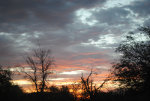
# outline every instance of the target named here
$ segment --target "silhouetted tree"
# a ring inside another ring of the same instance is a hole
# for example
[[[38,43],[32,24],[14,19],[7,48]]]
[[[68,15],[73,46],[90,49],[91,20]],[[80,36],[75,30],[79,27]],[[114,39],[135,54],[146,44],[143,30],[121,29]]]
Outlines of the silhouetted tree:
[[[0,93],[3,94],[1,93],[6,92],[6,88],[11,86],[11,81],[10,83],[11,77],[11,72],[7,70],[3,70],[1,64],[0,66]]]
[[[74,99],[73,95],[70,93],[69,88],[68,86],[62,86],[60,89],[60,94],[59,94],[61,98],[60,100],[65,101],[63,100],[68,101],[73,101]]]
[[[69,90],[70,90],[68,86],[63,86],[59,87],[55,86],[50,86],[52,87],[49,87],[50,92],[49,93],[50,98],[51,96],[51,101],[73,101],[74,99],[73,95],[71,94]]]
[[[25,58],[26,62],[31,70],[31,72],[29,72],[25,70],[24,69],[24,73],[25,73],[27,78],[32,82],[33,82],[34,85],[37,92],[44,92],[45,88],[46,90],[47,84],[47,78],[51,73],[52,75],[52,68],[54,65],[54,58],[50,55],[51,51],[49,50],[47,50],[39,48],[34,50],[33,49],[33,54],[31,55],[29,55]]]
[[[106,82],[110,80],[110,77],[109,76],[107,77],[106,78],[101,84],[101,85],[97,87],[95,83],[94,85],[94,82],[91,76],[95,73],[93,72],[92,68],[91,71],[87,78],[84,78],[83,75],[83,73],[81,77],[81,82],[83,93],[84,98],[88,98],[88,96],[91,101],[95,101],[96,96],[97,96],[100,91],[100,90]]]
[[[78,92],[81,88],[81,84],[76,82],[74,82],[71,86],[72,93],[74,97],[74,101],[77,101],[79,93]]]
[[[14,100],[15,101],[19,101],[20,100],[22,95],[23,95],[23,93],[19,86],[15,85],[14,86],[11,82],[12,78],[11,79],[12,72],[6,69],[2,69],[4,68],[0,65],[0,99],[6,101],[10,101]]]
[[[12,73],[10,71],[2,69],[2,66],[0,64],[0,85],[3,86],[6,84],[7,86],[7,84],[10,85],[12,84],[9,82],[11,79],[11,77]]]
[[[60,91],[58,87],[56,86],[50,86],[49,88],[50,92],[55,93],[59,93]]]
[[[121,85],[120,86],[124,88],[136,91],[148,90],[150,86],[150,50],[150,27],[143,27],[139,28],[140,33],[139,37],[138,38],[142,38],[140,35],[144,35],[146,37],[142,40],[137,40],[137,36],[138,35],[132,32],[130,33],[126,36],[126,40],[120,44],[118,48],[117,47],[116,52],[118,52],[122,54],[118,63],[115,63],[113,66],[114,69],[113,74],[117,77],[117,81],[119,81]],[[136,39],[135,37],[136,35]]]

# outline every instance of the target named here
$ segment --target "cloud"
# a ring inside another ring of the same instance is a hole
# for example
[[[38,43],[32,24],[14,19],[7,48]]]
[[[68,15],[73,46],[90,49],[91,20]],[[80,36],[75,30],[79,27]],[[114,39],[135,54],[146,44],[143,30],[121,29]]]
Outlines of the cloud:
[[[148,18],[144,23],[143,25],[146,26],[150,26],[150,18]]]
[[[140,16],[144,17],[149,16],[150,12],[150,8],[149,7],[150,3],[149,0],[141,0],[143,1],[139,0],[135,0],[131,5],[127,5],[126,7],[133,11],[133,12],[138,14],[138,16]]]
[[[76,0],[72,1],[68,0],[32,0],[28,1],[24,0],[18,1],[20,0],[2,0],[1,3],[1,18],[0,29],[1,33],[6,33],[0,36],[2,41],[3,41],[1,52],[3,55],[7,53],[17,56],[25,51],[25,52],[31,50],[31,47],[36,47],[36,43],[39,39],[41,45],[45,48],[49,48],[53,50],[55,56],[62,59],[67,58],[61,54],[67,55],[71,55],[76,53],[76,52],[80,53],[89,52],[94,52],[106,50],[110,47],[116,47],[119,39],[115,37],[119,37],[120,33],[124,33],[128,31],[127,29],[131,28],[132,22],[132,18],[127,17],[132,13],[128,10],[126,10],[127,6],[125,0],[123,6],[119,6],[115,7],[113,3],[108,6],[108,2],[104,0]],[[11,61],[11,58],[6,55],[8,61]],[[10,45],[6,48],[2,48],[6,46],[8,43]],[[131,5],[129,2],[128,4],[130,7]],[[84,45],[88,43],[90,45]],[[103,9],[105,8],[107,4],[107,8]],[[91,57],[96,57],[95,55]]]
[[[5,54],[6,61],[11,61],[11,56],[7,56],[7,53],[11,54],[18,57],[18,53],[22,53],[25,51],[29,51],[32,46],[32,48],[36,47],[36,44],[38,39],[43,47],[51,48],[55,51],[56,50],[61,50],[56,52],[65,53],[60,51],[62,51],[68,46],[79,43],[83,40],[83,41],[87,39],[82,39],[84,35],[76,35],[75,29],[69,31],[69,27],[66,25],[71,24],[72,24],[75,19],[75,11],[81,8],[85,8],[87,9],[93,7],[94,7],[99,4],[101,5],[106,2],[105,1],[105,0],[72,0],[74,1],[66,0],[14,0],[2,0],[0,4],[0,32],[5,34],[1,35],[0,34],[1,40],[2,42],[3,40],[3,45],[1,42],[1,48],[2,46],[1,52],[0,54],[4,55]],[[2,48],[5,47],[8,43],[10,45],[6,48]],[[5,61],[1,62],[2,63]]]
[[[59,74],[71,75],[75,75],[80,74],[86,71],[81,70],[77,70],[75,71],[63,72]]]
[[[100,3],[104,3],[106,1],[104,0],[71,0],[73,1],[67,0],[27,0],[7,0],[2,0],[0,6],[0,13],[1,17],[0,24],[2,26],[11,27],[10,29],[20,30],[20,28],[16,28],[21,25],[24,29],[23,31],[25,31],[31,28],[33,31],[33,29],[38,30],[42,25],[42,28],[47,27],[45,26],[54,27],[62,27],[69,23],[71,23],[74,17],[74,11],[81,8],[89,8],[95,6]],[[7,31],[9,31],[9,29],[4,30]],[[9,25],[6,24],[10,23],[9,24]]]
[[[6,60],[10,57],[11,59],[15,58],[15,54],[13,54],[17,52],[16,51],[14,47],[15,47],[15,44],[12,38],[12,37],[9,36],[9,33],[0,33],[0,47],[1,45],[0,50],[0,56],[1,54],[0,61],[1,59],[0,63],[6,62],[5,63],[7,62],[8,63],[10,62]]]
[[[95,14],[94,14],[100,23],[107,23],[109,25],[124,24],[125,24],[131,21],[130,20],[130,19],[127,18],[127,15],[130,13],[128,11],[121,7],[115,7],[113,8],[105,9],[98,11],[100,12],[95,12]]]
[[[56,68],[56,72],[72,73],[76,73],[80,70],[89,71],[91,64],[100,70],[107,71],[111,67],[111,63],[117,56],[114,52],[115,49],[122,40],[123,35],[129,31],[133,31],[140,25],[149,25],[150,19],[149,12],[150,14],[149,5],[149,0],[100,0],[1,0],[0,7],[0,64],[10,64],[19,63],[23,61],[22,56],[25,52],[30,53],[32,49],[37,47],[37,42],[39,42],[42,48],[51,49],[52,51],[52,55],[55,57],[58,68]],[[68,78],[68,75],[60,74],[61,78]],[[76,75],[73,75],[72,78],[76,78]]]

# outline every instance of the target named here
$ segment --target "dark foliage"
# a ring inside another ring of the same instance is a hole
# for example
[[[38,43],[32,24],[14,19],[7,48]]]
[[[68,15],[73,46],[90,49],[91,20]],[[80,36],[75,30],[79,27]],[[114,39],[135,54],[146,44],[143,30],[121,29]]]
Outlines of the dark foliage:
[[[11,72],[8,70],[4,70],[3,71],[2,66],[0,66],[0,99],[4,99],[4,101],[13,101],[11,100],[16,101],[22,100],[21,99],[22,95],[23,97],[23,93],[22,90],[18,87],[20,86],[14,85],[10,82],[11,78]]]
[[[66,86],[62,86],[59,90],[59,88],[55,86],[51,86],[49,89],[51,90],[48,92],[44,92],[40,93],[42,92],[36,93],[34,93],[26,94],[25,99],[26,97],[26,101],[74,101],[74,99],[73,95],[69,92],[69,88]]]
[[[117,81],[119,81],[121,85],[121,87],[126,88],[127,91],[125,92],[130,92],[131,95],[131,92],[136,94],[136,92],[138,92],[149,93],[150,85],[150,49],[150,27],[141,27],[140,29],[139,27],[140,34],[145,36],[147,40],[136,40],[136,38],[134,36],[138,37],[139,38],[136,33],[131,33],[126,37],[126,41],[125,41],[122,43],[120,45],[116,50],[116,51],[121,53],[122,55],[118,63],[117,63],[113,66],[114,70],[113,74],[117,77]]]

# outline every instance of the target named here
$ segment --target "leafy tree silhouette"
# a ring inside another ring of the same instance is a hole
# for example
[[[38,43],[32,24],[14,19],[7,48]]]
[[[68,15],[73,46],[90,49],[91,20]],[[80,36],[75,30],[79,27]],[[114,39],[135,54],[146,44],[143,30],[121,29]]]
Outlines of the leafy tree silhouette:
[[[14,85],[9,81],[13,79],[11,79],[12,72],[11,72],[8,70],[1,69],[4,67],[0,66],[0,99],[3,99],[5,101],[10,101],[14,100],[15,101],[19,101],[23,95],[23,93],[19,86],[15,85]]]
[[[50,86],[49,88],[50,92],[55,93],[56,93],[60,92],[59,88],[56,86]]]
[[[140,33],[139,37],[137,34],[132,32],[130,33],[126,36],[126,40],[120,44],[118,48],[117,47],[116,52],[118,52],[122,54],[119,61],[113,65],[114,70],[113,73],[117,78],[117,81],[119,81],[121,85],[119,86],[125,88],[129,91],[130,89],[130,95],[134,90],[135,92],[142,91],[149,92],[150,86],[150,50],[150,27],[141,27],[138,29]],[[137,40],[135,37],[135,36],[140,38],[142,37],[140,35],[144,35],[146,38],[146,40]]]
[[[81,88],[81,84],[77,82],[73,82],[75,83],[71,84],[71,87],[72,93],[74,97],[74,101],[78,100],[79,93],[78,92]]]
[[[28,94],[27,98],[28,96],[28,101],[31,101],[29,100],[34,101],[73,101],[74,100],[73,95],[69,92],[69,88],[67,86],[63,86],[60,88],[59,88],[55,86],[51,86],[50,88],[49,86],[49,90],[51,91],[47,92],[39,92]]]

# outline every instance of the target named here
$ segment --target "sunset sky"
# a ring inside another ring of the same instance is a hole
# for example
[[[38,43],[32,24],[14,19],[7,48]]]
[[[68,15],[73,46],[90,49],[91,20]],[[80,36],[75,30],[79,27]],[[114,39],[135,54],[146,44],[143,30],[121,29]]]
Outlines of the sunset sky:
[[[118,54],[114,53],[115,49],[124,38],[123,36],[130,31],[136,31],[137,28],[144,25],[145,26],[150,25],[150,0],[1,0],[0,3],[0,64],[7,66],[12,66],[25,63],[23,57],[26,53],[30,54],[32,49],[38,47],[38,43],[40,43],[41,47],[45,49],[50,49],[52,52],[52,54],[55,58],[56,67],[54,70],[55,75],[50,78],[52,81],[61,83],[66,81],[71,82],[80,79],[82,73],[87,75],[91,69],[93,67],[97,74],[95,81],[101,80],[105,77],[111,67],[111,63],[117,60]],[[14,77],[14,80],[22,85],[29,84],[29,82],[25,81],[20,77]],[[10,69],[13,71],[18,70],[19,67],[14,67]]]

